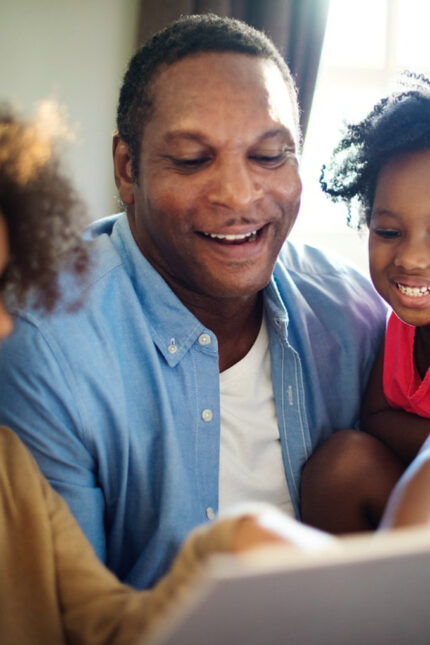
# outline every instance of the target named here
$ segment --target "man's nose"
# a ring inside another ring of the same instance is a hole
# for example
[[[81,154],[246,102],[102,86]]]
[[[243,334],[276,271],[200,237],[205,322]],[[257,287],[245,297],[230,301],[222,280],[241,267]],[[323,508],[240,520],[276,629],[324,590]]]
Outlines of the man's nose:
[[[264,194],[263,188],[259,180],[255,175],[247,160],[235,158],[221,161],[220,159],[213,170],[214,174],[208,192],[208,199],[211,204],[225,207],[234,211],[243,211],[247,209],[254,203],[262,198]]]
[[[398,247],[394,261],[395,266],[403,268],[409,271],[427,269],[430,265],[430,235],[420,235],[410,236],[406,237]]]

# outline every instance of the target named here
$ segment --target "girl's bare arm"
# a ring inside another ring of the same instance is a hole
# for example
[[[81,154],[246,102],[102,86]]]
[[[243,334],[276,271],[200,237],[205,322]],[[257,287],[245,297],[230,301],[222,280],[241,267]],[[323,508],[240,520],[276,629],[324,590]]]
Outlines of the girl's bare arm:
[[[383,372],[384,342],[382,343],[370,376],[361,411],[361,428],[380,440],[398,455],[405,465],[409,464],[416,455],[430,432],[430,420],[400,409],[391,408],[387,402],[383,392],[382,378]]]

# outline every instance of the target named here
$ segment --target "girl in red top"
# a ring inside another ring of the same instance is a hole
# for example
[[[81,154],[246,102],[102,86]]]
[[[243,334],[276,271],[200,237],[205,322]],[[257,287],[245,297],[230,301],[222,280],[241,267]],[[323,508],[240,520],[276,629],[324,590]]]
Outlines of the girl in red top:
[[[306,522],[336,533],[369,530],[378,526],[388,498],[397,480],[417,455],[430,432],[430,81],[425,76],[406,73],[401,89],[378,103],[363,121],[348,126],[344,136],[334,151],[329,165],[322,170],[321,183],[323,190],[335,201],[347,203],[349,224],[357,211],[359,228],[366,224],[369,230],[369,260],[371,277],[376,289],[391,307],[385,338],[372,372],[363,401],[360,432],[345,430],[337,433],[315,453],[304,469],[302,484],[302,518]],[[401,490],[404,501],[396,511],[396,518],[408,518],[408,523],[427,521],[430,517],[430,458],[427,465],[426,446],[402,479]],[[415,493],[406,495],[408,488]]]

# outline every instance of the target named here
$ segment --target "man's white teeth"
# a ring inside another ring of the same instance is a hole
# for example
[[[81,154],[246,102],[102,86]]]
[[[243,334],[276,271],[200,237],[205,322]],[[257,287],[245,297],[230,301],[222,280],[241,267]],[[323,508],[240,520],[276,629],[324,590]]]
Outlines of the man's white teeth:
[[[204,234],[214,239],[224,240],[229,241],[241,241],[245,240],[250,241],[254,241],[257,237],[257,231],[253,231],[245,234],[235,234],[237,235],[230,234],[216,234],[214,233]]]
[[[408,296],[417,297],[421,297],[430,293],[430,287],[425,286],[421,287],[410,287],[396,282],[398,288],[401,293]]]

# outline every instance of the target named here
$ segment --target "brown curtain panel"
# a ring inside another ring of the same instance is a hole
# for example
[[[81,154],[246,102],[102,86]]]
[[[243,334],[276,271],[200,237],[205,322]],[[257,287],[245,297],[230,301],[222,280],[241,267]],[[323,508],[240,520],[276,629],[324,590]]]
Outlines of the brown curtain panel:
[[[138,37],[138,46],[147,40],[153,33],[181,15],[212,12],[216,14],[240,19],[268,34],[282,53],[294,76],[297,84],[301,109],[301,124],[304,137],[305,135],[310,113],[327,19],[329,0],[142,0],[141,4]]]

